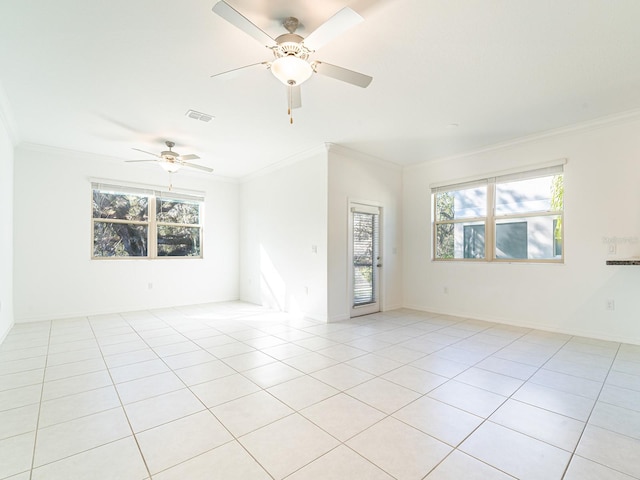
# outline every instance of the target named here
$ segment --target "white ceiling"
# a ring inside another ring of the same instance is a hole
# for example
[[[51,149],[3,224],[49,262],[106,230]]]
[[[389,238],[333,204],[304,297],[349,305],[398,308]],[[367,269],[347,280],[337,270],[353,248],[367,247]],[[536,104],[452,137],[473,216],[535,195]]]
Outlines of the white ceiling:
[[[7,116],[18,141],[96,153],[122,159],[141,158],[131,147],[160,152],[164,140],[174,140],[177,152],[200,154],[202,165],[213,167],[217,176],[242,177],[328,141],[403,165],[446,157],[515,138],[640,107],[640,0],[297,0],[227,0],[232,5],[273,37],[285,32],[278,19],[296,15],[305,27],[297,33],[305,36],[347,4],[366,20],[319,50],[313,57],[373,76],[373,82],[366,90],[316,74],[302,86],[303,109],[294,110],[294,126],[287,122],[285,87],[261,66],[247,69],[234,76],[210,78],[212,74],[272,58],[269,50],[210,11],[216,0],[1,0],[0,5],[0,82]],[[216,116],[212,122],[203,123],[184,116],[189,108]]]

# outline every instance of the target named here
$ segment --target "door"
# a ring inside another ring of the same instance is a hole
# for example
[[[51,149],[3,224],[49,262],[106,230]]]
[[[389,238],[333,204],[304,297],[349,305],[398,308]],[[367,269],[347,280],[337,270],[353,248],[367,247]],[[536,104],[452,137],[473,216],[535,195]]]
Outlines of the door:
[[[351,204],[350,215],[350,262],[351,266],[350,285],[352,305],[351,312],[352,317],[373,313],[380,311],[379,295],[380,285],[380,270],[382,266],[380,254],[380,207],[360,204]]]

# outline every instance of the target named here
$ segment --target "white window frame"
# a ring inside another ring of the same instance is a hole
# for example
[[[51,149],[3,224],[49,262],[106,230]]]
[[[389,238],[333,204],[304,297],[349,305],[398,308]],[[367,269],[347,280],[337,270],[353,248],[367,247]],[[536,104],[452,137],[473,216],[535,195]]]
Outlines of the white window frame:
[[[92,260],[140,260],[175,259],[203,259],[204,219],[204,194],[200,192],[170,192],[148,186],[132,186],[128,184],[106,183],[92,180],[90,193],[91,221],[90,243]],[[147,256],[94,256],[94,235],[96,223],[116,223],[132,225],[142,225],[147,226]],[[94,218],[93,211],[93,193],[96,189],[116,193],[121,193],[144,196],[148,197],[147,212],[147,221],[142,221],[115,219]],[[187,256],[167,255],[158,255],[158,230],[160,226],[199,228],[200,248],[200,255]],[[157,199],[182,200],[199,204],[199,224],[186,224],[157,221]]]
[[[523,263],[545,263],[560,264],[564,263],[565,254],[564,243],[564,205],[562,210],[535,211],[505,215],[497,215],[495,206],[496,188],[498,184],[531,179],[560,174],[564,176],[564,165],[567,159],[563,159],[548,165],[535,167],[531,169],[505,172],[488,177],[447,184],[431,185],[432,240],[431,257],[432,261],[441,262],[478,262]],[[497,249],[496,242],[496,230],[501,220],[522,219],[547,216],[560,218],[562,232],[560,248],[561,252],[558,258],[497,258],[495,254]],[[484,248],[485,258],[440,258],[436,257],[437,241],[437,231],[438,225],[464,223],[479,224],[483,223],[485,228]],[[436,211],[436,194],[446,192],[453,191],[486,186],[486,216],[437,220]]]

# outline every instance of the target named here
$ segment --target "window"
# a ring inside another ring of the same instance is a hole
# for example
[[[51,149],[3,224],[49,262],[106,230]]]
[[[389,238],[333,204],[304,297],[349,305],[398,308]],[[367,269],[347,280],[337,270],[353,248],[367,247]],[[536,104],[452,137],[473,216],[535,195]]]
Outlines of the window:
[[[432,188],[433,214],[433,258],[437,260],[526,261],[563,262],[563,167],[561,165],[527,172],[489,178],[467,183]]]
[[[202,258],[201,244],[202,238],[202,197],[127,187],[92,183],[92,258],[140,258],[183,257]]]

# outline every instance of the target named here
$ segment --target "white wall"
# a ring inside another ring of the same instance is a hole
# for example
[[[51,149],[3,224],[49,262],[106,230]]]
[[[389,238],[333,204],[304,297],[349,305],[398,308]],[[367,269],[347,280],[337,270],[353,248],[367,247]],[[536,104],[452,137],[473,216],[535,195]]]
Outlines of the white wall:
[[[477,318],[640,344],[640,266],[605,266],[606,259],[640,257],[640,116],[631,116],[594,125],[570,129],[511,145],[461,157],[406,168],[404,174],[404,303],[406,307]],[[521,264],[482,264],[431,262],[429,184],[489,174],[503,170],[559,159],[568,158],[565,168],[565,265]],[[608,254],[608,241],[618,241],[616,255]],[[605,309],[608,298],[615,300],[615,311]]]
[[[14,324],[13,289],[13,252],[14,248],[13,239],[13,191],[14,157],[13,146],[8,132],[0,114],[0,217],[1,221],[0,232],[0,344]]]
[[[94,177],[168,187],[168,175],[154,165],[143,166],[89,154],[36,146],[20,146],[15,149],[14,216],[14,292],[16,321],[25,321],[203,303],[238,299],[239,229],[238,184],[200,175],[181,173],[174,175],[173,184],[176,189],[183,188],[205,192],[205,218],[203,246],[204,259],[114,260],[91,260],[91,190],[89,178]]]
[[[325,321],[327,317],[327,266],[327,169],[326,150],[324,146],[287,161],[272,170],[258,174],[244,180],[241,185],[241,299],[295,313],[300,313],[315,319]]]
[[[381,290],[380,295],[381,309],[386,310],[402,307],[402,169],[397,165],[386,162],[334,145],[329,146],[329,170],[328,277],[328,308],[330,321],[349,319],[352,300],[349,289],[348,238],[349,205],[352,200],[382,206],[382,249]]]

